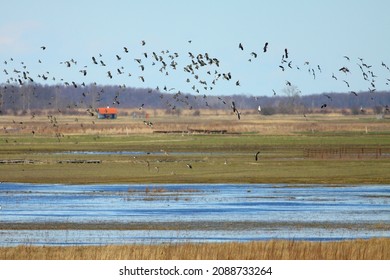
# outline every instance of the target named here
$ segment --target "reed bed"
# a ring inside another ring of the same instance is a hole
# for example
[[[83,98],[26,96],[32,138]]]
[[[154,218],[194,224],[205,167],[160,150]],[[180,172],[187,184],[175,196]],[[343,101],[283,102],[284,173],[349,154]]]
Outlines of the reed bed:
[[[186,243],[184,244],[176,243],[157,245],[119,245],[97,246],[78,246],[64,247],[28,246],[6,247],[0,248],[0,259],[5,260],[130,260],[128,259],[137,260],[256,260],[260,259],[265,260],[390,260],[390,238],[378,238],[365,240],[360,239],[354,240],[331,242],[316,242],[285,240],[281,240],[261,241],[240,243],[236,242],[228,243]]]

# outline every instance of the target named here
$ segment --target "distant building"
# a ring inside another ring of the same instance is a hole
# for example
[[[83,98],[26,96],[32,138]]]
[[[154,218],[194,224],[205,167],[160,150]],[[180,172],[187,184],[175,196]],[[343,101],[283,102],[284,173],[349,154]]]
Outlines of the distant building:
[[[113,108],[108,107],[104,108],[99,108],[96,110],[98,115],[98,119],[116,119],[118,114],[118,112],[117,108]]]

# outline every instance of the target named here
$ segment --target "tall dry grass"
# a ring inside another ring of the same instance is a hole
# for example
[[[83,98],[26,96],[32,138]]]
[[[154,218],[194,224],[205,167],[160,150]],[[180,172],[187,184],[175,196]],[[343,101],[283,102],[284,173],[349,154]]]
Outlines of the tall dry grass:
[[[0,248],[0,259],[6,260],[121,260],[125,260],[129,259],[138,260],[255,260],[259,259],[272,260],[390,260],[390,238],[378,238],[380,239],[358,240],[331,242],[283,241],[272,241],[241,243],[208,243],[196,244],[192,243],[180,244],[146,245],[124,245],[90,246],[52,247],[28,246],[6,247]]]
[[[165,114],[163,110],[150,111],[148,121],[153,122],[153,128],[144,124],[144,118],[135,119],[131,117],[131,112],[139,109],[122,110],[117,119],[113,120],[99,120],[83,112],[78,115],[57,115],[55,126],[46,115],[38,115],[33,118],[29,115],[23,116],[1,116],[0,125],[5,129],[0,130],[0,135],[32,135],[33,130],[35,136],[59,133],[66,135],[78,134],[123,135],[142,133],[151,133],[155,130],[160,131],[185,131],[189,129],[210,130],[226,130],[231,133],[240,133],[257,132],[263,135],[271,134],[280,135],[286,135],[298,132],[308,132],[312,133],[323,132],[342,132],[349,131],[363,133],[381,132],[390,130],[390,123],[386,120],[377,120],[374,115],[358,116],[345,116],[337,114],[311,114],[305,117],[301,115],[276,115],[268,116],[260,115],[251,111],[243,111],[240,121],[231,111],[217,110],[201,110],[200,116],[194,116],[191,110],[183,110],[180,116]]]

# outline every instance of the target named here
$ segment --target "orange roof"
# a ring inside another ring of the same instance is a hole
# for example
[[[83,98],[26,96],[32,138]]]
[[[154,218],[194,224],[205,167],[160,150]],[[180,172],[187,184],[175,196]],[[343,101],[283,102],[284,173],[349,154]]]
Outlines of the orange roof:
[[[98,108],[97,110],[99,114],[117,114],[118,112],[117,108]]]

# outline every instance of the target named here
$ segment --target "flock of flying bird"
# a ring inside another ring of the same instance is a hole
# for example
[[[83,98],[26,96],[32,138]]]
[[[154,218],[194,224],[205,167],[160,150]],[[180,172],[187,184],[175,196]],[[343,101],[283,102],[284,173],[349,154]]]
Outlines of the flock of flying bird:
[[[113,83],[117,77],[135,77],[143,83],[147,84],[149,69],[156,69],[164,76],[170,76],[174,71],[176,75],[181,75],[190,86],[183,91],[191,92],[191,96],[176,88],[165,85],[158,85],[149,91],[172,93],[173,100],[183,104],[192,110],[191,98],[204,100],[204,105],[209,106],[207,99],[213,89],[222,81],[229,82],[238,87],[242,84],[239,79],[233,75],[231,71],[223,71],[220,59],[207,53],[194,53],[189,51],[184,57],[181,53],[164,50],[158,52],[142,51],[137,57],[131,56],[130,48],[125,46],[121,51],[109,57],[99,54],[91,56],[90,61],[81,67],[77,60],[73,58],[59,62],[66,67],[61,71],[69,71],[74,69],[81,74],[80,79],[86,78],[90,71],[102,71],[106,73],[106,77]],[[34,73],[23,61],[17,62],[12,58],[3,61],[5,66],[3,70],[6,80],[1,87],[6,90],[10,87],[21,87],[38,83],[55,83],[73,87],[87,87],[86,82],[66,81],[62,78],[58,78],[49,71]],[[303,65],[294,64],[286,47],[281,53],[281,58],[278,68],[283,72],[294,69],[299,71],[304,66],[314,80],[322,70],[320,65],[311,66],[309,61],[305,61]],[[369,65],[360,57],[358,64],[363,79],[367,82],[367,87],[370,92],[376,91],[376,81],[377,75],[371,70],[373,65]],[[352,63],[348,56],[344,56],[344,64],[336,71],[342,73],[343,78],[339,78],[346,86],[349,92],[355,96],[359,96],[357,92],[350,89],[350,83],[347,76],[352,73],[348,64]],[[234,101],[228,101],[222,97],[217,98],[240,119],[241,113]],[[118,85],[118,92],[112,103],[116,105],[120,104],[120,90],[124,91],[130,82]],[[247,61],[252,62],[260,56],[260,52],[249,51]],[[265,56],[269,49],[269,42],[265,42],[261,51]],[[172,109],[176,109],[176,103],[167,100],[166,105]],[[243,43],[238,43],[238,49],[242,52],[247,52]],[[292,81],[286,80],[284,85],[288,87],[294,86]],[[387,69],[390,78],[390,69],[383,61],[381,66]],[[339,80],[336,74],[332,72],[332,79]],[[41,66],[45,60],[41,58],[37,61]],[[140,44],[144,48],[147,44],[143,39]],[[46,45],[41,47],[43,52],[47,51]],[[320,108],[324,108],[329,105],[325,102]],[[88,112],[92,114],[94,108],[89,108]],[[386,85],[389,85],[390,79],[386,78]],[[97,96],[98,101],[100,94],[104,94],[104,89]],[[177,73],[179,69],[183,70],[182,74]],[[278,94],[272,88],[273,95]],[[140,104],[139,108],[143,108],[145,104]],[[161,100],[165,96],[160,94]]]
[[[125,46],[115,54],[110,56],[99,54],[92,55],[88,61],[82,67],[76,59],[69,59],[59,62],[65,68],[60,71],[72,71],[73,74],[77,73],[79,79],[87,78],[91,71],[103,72],[105,77],[113,84],[118,76],[122,82],[125,77],[136,78],[142,83],[150,85],[149,75],[157,73],[166,77],[176,75],[183,78],[189,86],[184,91],[191,92],[191,95],[166,85],[158,85],[153,88],[149,88],[148,92],[159,92],[161,100],[167,96],[161,93],[171,93],[174,103],[171,98],[165,102],[170,109],[175,110],[178,103],[192,110],[192,102],[196,99],[203,101],[205,106],[209,106],[207,99],[211,92],[221,82],[231,83],[233,87],[239,87],[242,83],[230,70],[223,70],[223,64],[218,57],[211,56],[208,52],[194,53],[190,51],[183,55],[170,50],[154,51],[147,51],[145,46],[148,44],[143,39],[138,48],[145,48],[136,57],[129,47]],[[11,58],[3,61],[5,82],[1,83],[0,93],[22,87],[26,85],[30,86],[35,84],[52,82],[60,85],[78,88],[87,88],[88,82],[67,81],[54,75],[49,70],[37,73],[22,61],[19,62]],[[283,72],[294,70],[301,71],[307,71],[314,80],[317,76],[322,71],[321,65],[313,65],[308,61],[296,64],[292,59],[288,49],[280,50],[281,59],[276,68]],[[358,96],[357,92],[350,89],[348,78],[351,73],[350,66],[354,62],[347,56],[343,56],[343,65],[332,74],[331,79],[342,81],[352,96]],[[363,79],[367,82],[367,88],[371,93],[375,93],[377,76],[372,69],[372,65],[367,64],[363,58],[358,58],[356,64],[359,68]],[[246,55],[247,62],[253,62],[269,52],[270,44],[266,42],[260,47],[260,51],[247,51],[243,43],[238,43],[238,51]],[[228,100],[222,97],[218,97],[219,101],[239,119],[241,118],[241,112],[234,100]],[[118,91],[112,102],[115,106],[120,104],[121,93],[126,89],[126,83],[118,84]],[[382,61],[381,66],[388,71],[390,78],[390,68]],[[103,87],[96,95],[98,100],[104,93]],[[87,110],[88,114],[94,115],[94,108],[90,106]],[[45,56],[37,61],[40,66],[44,65]],[[290,87],[294,85],[291,81],[285,80],[285,86]],[[41,46],[42,53],[47,51],[46,46]],[[329,103],[323,103],[320,108],[326,108]],[[143,109],[146,104],[139,104],[139,110]],[[390,79],[386,78],[386,85],[390,84]],[[147,125],[152,126],[151,122],[143,121]],[[278,94],[272,88],[273,95]],[[255,157],[257,161],[259,153],[256,153]],[[91,83],[97,87],[97,82]],[[389,110],[388,104],[384,107]],[[330,100],[331,96],[325,94]],[[53,116],[51,116],[50,121],[53,121]],[[337,74],[342,75],[340,79]],[[87,96],[82,92],[83,97]]]

